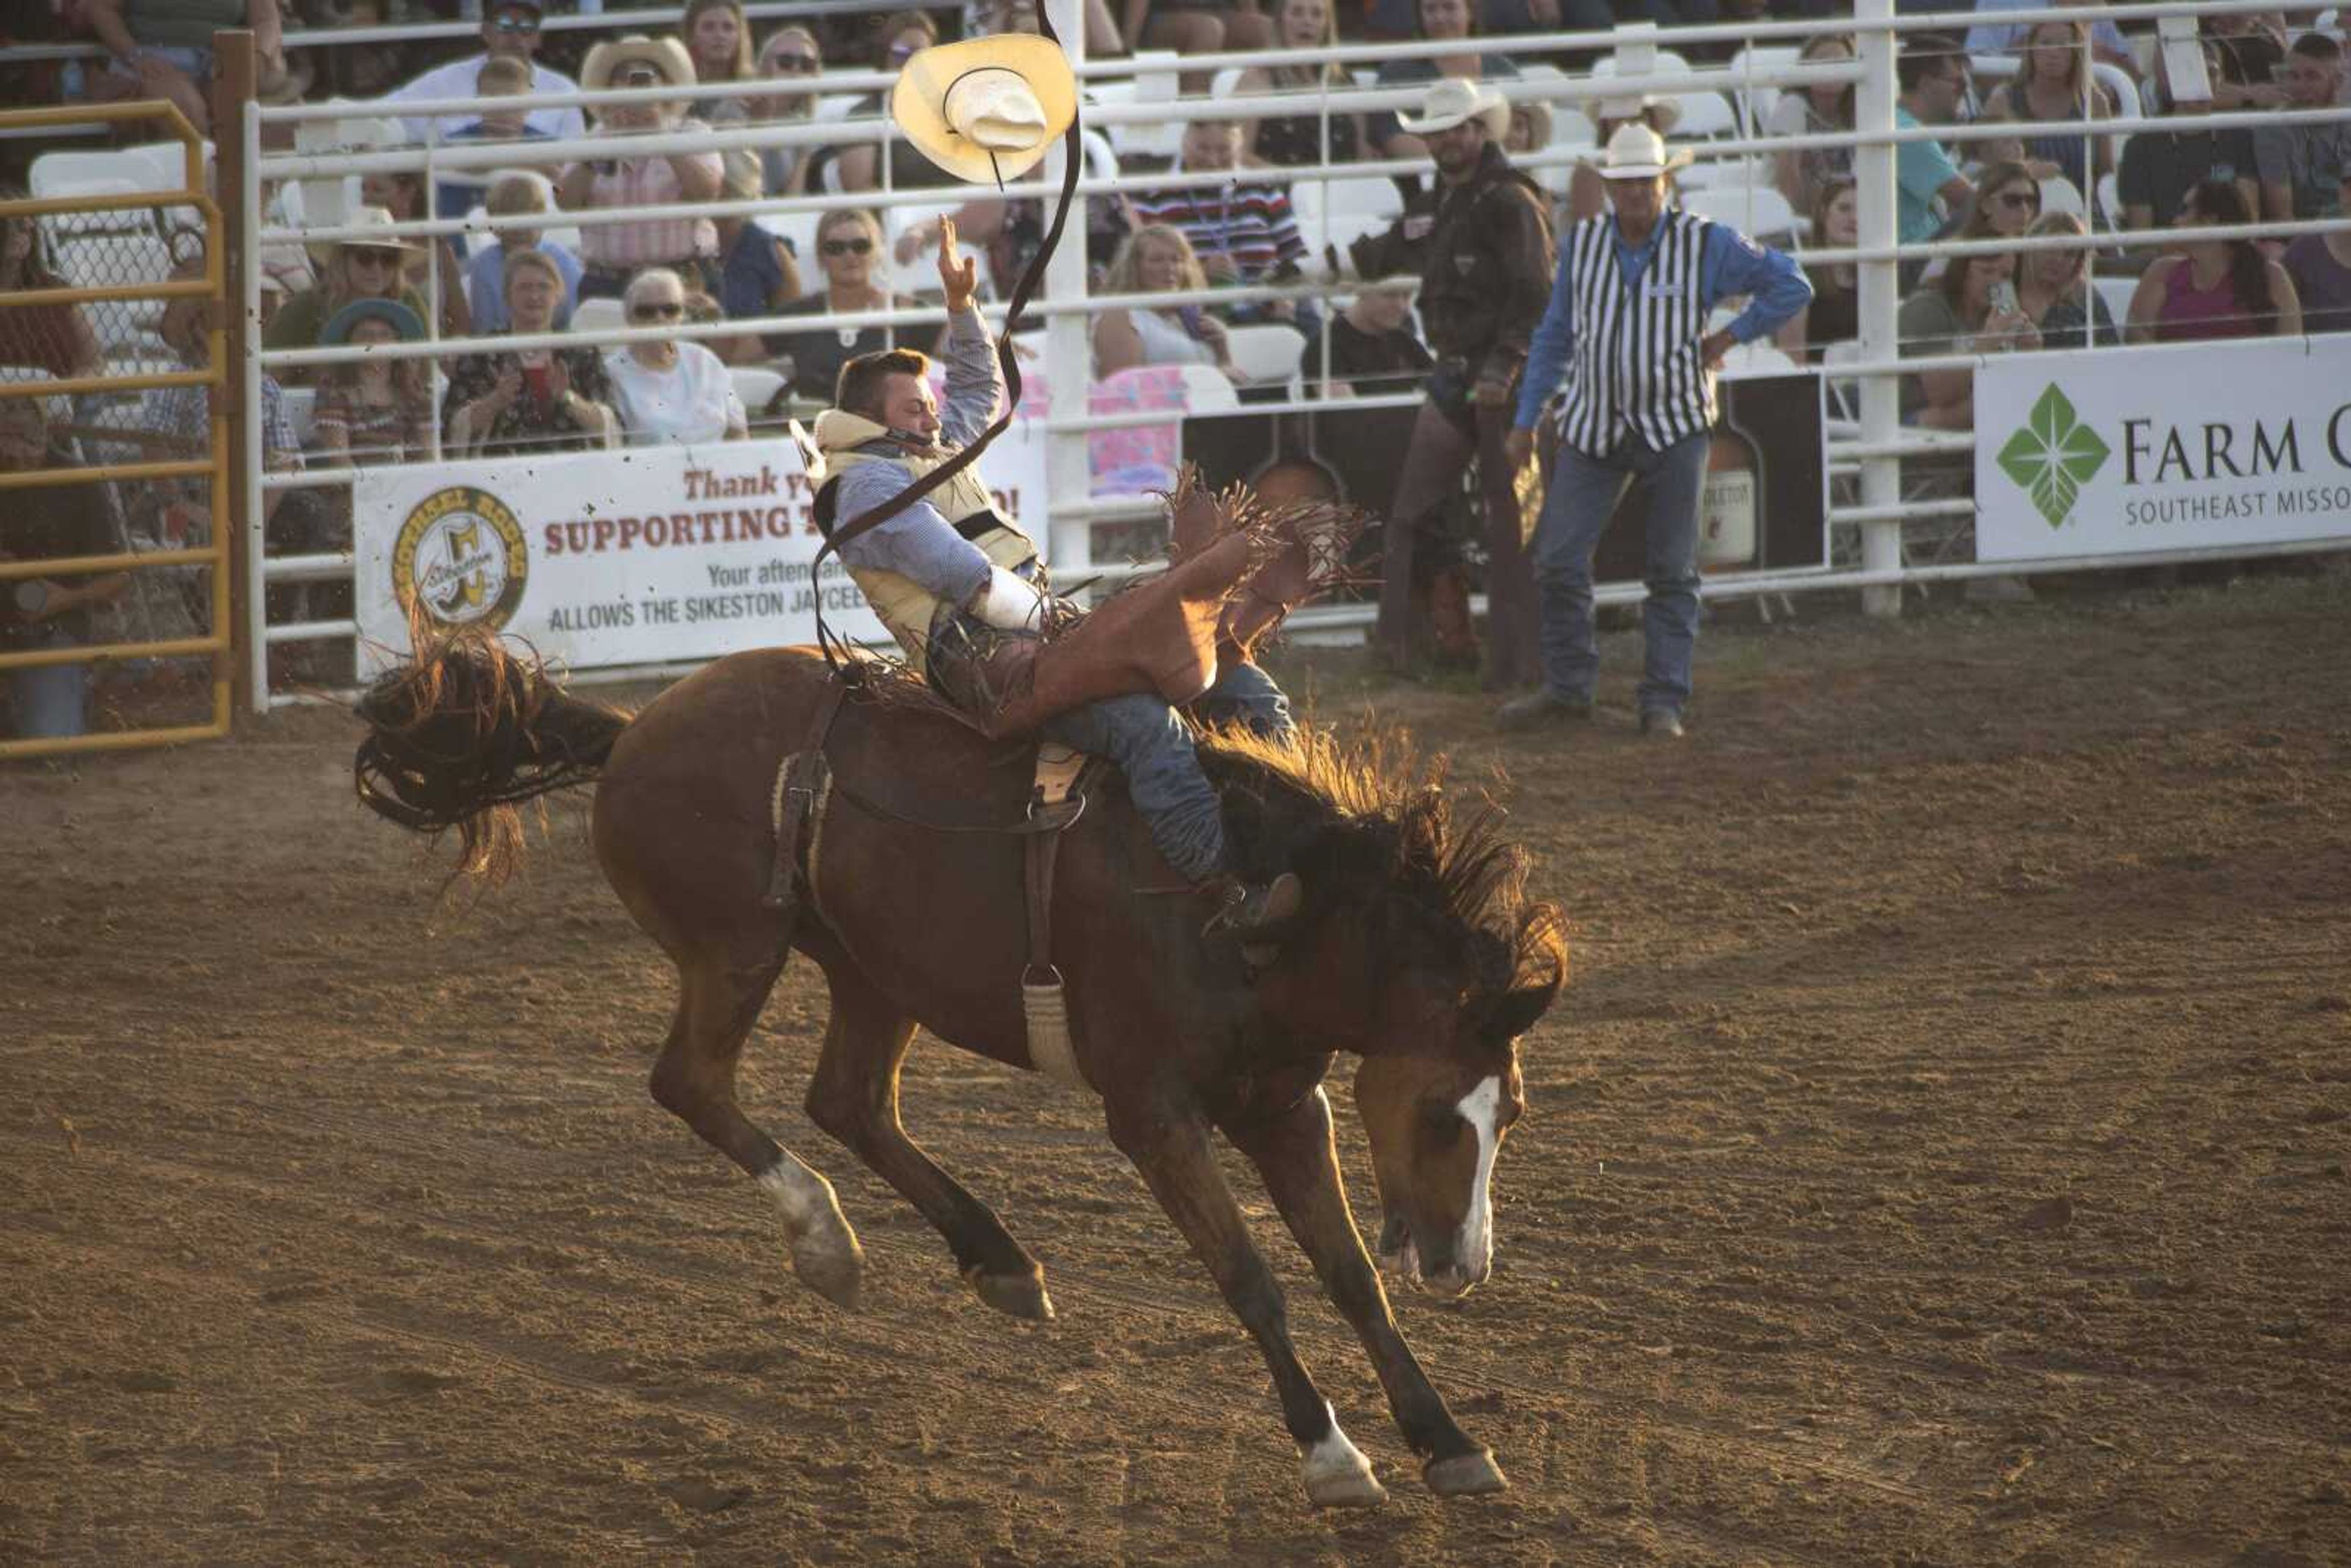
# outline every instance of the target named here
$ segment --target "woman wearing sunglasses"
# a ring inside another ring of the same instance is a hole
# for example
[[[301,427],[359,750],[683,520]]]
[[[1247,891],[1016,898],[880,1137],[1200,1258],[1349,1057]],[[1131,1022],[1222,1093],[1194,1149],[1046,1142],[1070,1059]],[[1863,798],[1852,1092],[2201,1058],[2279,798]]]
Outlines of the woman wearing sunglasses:
[[[809,28],[796,24],[781,27],[762,45],[758,60],[758,74],[771,89],[747,100],[751,123],[768,124],[813,120],[818,100],[813,89],[822,69],[822,55],[817,37]],[[806,192],[813,146],[800,144],[763,148],[759,153],[766,193],[776,195],[798,195]]]
[[[818,227],[816,246],[825,286],[783,310],[782,315],[809,316],[916,307],[914,299],[892,294],[878,280],[883,261],[883,235],[875,217],[862,209],[839,209],[827,214]],[[831,402],[841,368],[853,358],[897,347],[903,333],[895,329],[870,325],[797,332],[768,340],[769,350],[790,360],[789,379],[797,394]]]
[[[603,368],[612,406],[632,443],[694,444],[747,438],[747,418],[726,366],[703,344],[664,336],[606,350]],[[642,272],[630,281],[623,298],[628,328],[677,329],[685,319],[686,291],[683,278],[673,269],[655,267]]]

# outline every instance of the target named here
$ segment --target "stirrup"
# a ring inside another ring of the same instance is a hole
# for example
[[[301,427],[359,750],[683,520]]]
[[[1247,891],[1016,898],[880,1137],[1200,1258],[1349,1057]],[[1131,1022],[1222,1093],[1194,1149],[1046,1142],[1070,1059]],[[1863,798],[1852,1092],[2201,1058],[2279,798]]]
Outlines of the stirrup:
[[[1231,934],[1261,936],[1270,935],[1297,914],[1302,903],[1302,883],[1294,873],[1284,872],[1262,885],[1250,885],[1235,878],[1228,880],[1222,904],[1202,928],[1203,937]]]

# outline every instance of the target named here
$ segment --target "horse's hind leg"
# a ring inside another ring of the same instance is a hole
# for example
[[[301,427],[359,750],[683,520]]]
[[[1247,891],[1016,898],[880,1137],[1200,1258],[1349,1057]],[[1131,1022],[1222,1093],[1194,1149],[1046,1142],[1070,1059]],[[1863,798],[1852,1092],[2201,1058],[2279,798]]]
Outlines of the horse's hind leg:
[[[905,1133],[899,1116],[898,1077],[916,1027],[845,960],[826,967],[833,1001],[831,1022],[807,1100],[807,1113],[816,1124],[847,1146],[920,1211],[946,1239],[960,1272],[985,1302],[1016,1317],[1046,1321],[1054,1315],[1039,1265],[1008,1232],[993,1211],[936,1165]]]
[[[651,1092],[656,1102],[685,1121],[699,1136],[738,1164],[775,1197],[784,1217],[795,1271],[804,1282],[843,1309],[856,1306],[862,1267],[862,1250],[826,1179],[769,1137],[744,1115],[736,1100],[736,1080],[742,1050],[783,964],[780,959],[734,968],[715,952],[679,964],[683,991],[672,1030],[652,1075]]]

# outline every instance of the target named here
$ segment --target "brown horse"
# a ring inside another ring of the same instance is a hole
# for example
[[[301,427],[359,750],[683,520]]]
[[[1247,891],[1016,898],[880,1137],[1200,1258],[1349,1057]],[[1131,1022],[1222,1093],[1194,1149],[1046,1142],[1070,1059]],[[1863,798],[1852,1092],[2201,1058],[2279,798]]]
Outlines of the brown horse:
[[[1437,785],[1311,736],[1293,748],[1219,735],[1202,749],[1246,872],[1298,871],[1307,901],[1270,950],[1202,935],[1215,910],[1161,861],[1115,780],[1097,786],[1060,854],[1052,925],[1081,1071],[1102,1100],[1108,1133],[1192,1245],[1266,1357],[1311,1499],[1322,1505],[1378,1502],[1385,1494],[1292,1348],[1280,1291],[1212,1155],[1212,1129],[1244,1153],[1372,1358],[1401,1430],[1438,1494],[1483,1493],[1506,1484],[1489,1452],[1463,1433],[1403,1340],[1344,1193],[1322,1082],[1338,1051],[1361,1056],[1356,1088],[1386,1216],[1381,1261],[1427,1288],[1457,1296],[1487,1278],[1492,1254],[1490,1176],[1499,1144],[1524,1107],[1515,1041],[1553,1001],[1565,965],[1557,910],[1525,900],[1523,855],[1500,839],[1491,807],[1458,818]],[[781,1207],[796,1271],[844,1309],[857,1300],[862,1255],[826,1180],[745,1117],[734,1093],[738,1059],[770,988],[795,947],[823,969],[832,1009],[806,1110],[931,1220],[981,1299],[1021,1318],[1051,1317],[1040,1268],[992,1212],[908,1138],[897,1115],[899,1071],[916,1029],[1012,1066],[1031,1067],[1019,988],[1026,958],[1019,840],[994,829],[1020,821],[1034,747],[986,741],[945,714],[883,701],[849,701],[825,743],[836,782],[811,841],[797,847],[805,891],[789,916],[763,904],[778,848],[770,809],[780,759],[804,745],[831,673],[804,649],[743,653],[705,668],[630,716],[569,696],[486,638],[444,643],[380,682],[360,707],[371,728],[358,758],[361,797],[404,826],[462,829],[468,872],[500,874],[522,843],[517,802],[596,779],[593,843],[619,898],[677,965],[683,990],[651,1093],[769,1190]]]

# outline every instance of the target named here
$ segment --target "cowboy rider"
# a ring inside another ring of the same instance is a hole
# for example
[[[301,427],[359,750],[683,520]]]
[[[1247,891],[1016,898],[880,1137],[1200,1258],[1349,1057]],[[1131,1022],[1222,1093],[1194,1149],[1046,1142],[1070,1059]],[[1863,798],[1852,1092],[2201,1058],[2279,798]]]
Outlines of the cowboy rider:
[[[1005,635],[1041,635],[1050,590],[1034,542],[996,507],[977,472],[967,467],[938,490],[839,545],[841,558],[912,666],[943,694],[966,685],[943,675]],[[993,340],[975,302],[977,266],[959,255],[953,222],[942,221],[938,270],[946,302],[946,405],[942,411],[927,382],[928,356],[904,348],[860,356],[842,367],[833,407],[819,416],[813,434],[827,468],[819,497],[819,517],[852,520],[888,502],[979,436],[1007,397]],[[1219,800],[1199,764],[1187,721],[1156,694],[1138,692],[1085,703],[1046,720],[1042,737],[1115,762],[1159,852],[1180,874],[1221,903],[1211,928],[1245,934],[1265,930],[1296,913],[1302,891],[1288,872],[1265,883],[1245,883],[1230,866]],[[1210,722],[1237,722],[1264,736],[1286,737],[1293,728],[1285,695],[1255,664],[1228,659],[1193,708]]]

